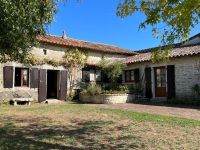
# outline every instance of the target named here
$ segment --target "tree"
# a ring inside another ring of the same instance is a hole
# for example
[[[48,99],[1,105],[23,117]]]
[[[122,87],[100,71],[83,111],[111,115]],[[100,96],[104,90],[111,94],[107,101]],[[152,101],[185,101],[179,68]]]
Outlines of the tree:
[[[77,77],[78,76],[76,76],[79,71],[83,68],[87,60],[87,56],[86,52],[80,50],[76,48],[77,49],[67,49],[63,58],[62,65],[66,68],[68,76],[69,84],[69,96],[72,96],[73,94],[73,90],[76,85]]]
[[[107,74],[108,78],[110,78],[113,83],[117,82],[118,78],[122,75],[122,72],[125,67],[125,64],[121,63],[123,62],[118,61],[117,62],[113,62],[109,64],[107,70]]]
[[[110,79],[112,83],[113,83],[117,82],[118,78],[122,75],[122,72],[125,67],[125,63],[124,65],[122,62],[118,61],[111,62],[108,60],[104,58],[106,57],[102,57],[101,61],[98,64],[98,66],[102,69],[103,73],[104,74]]]
[[[144,13],[146,17],[144,21],[140,24],[139,28],[141,29],[145,28],[149,25],[153,26],[152,32],[155,38],[161,38],[162,45],[173,44],[175,40],[182,41],[188,38],[189,35],[192,28],[196,26],[199,22],[200,18],[200,1],[198,0],[141,0],[137,3],[136,0],[123,0],[123,2],[119,3],[117,9],[117,15],[123,18],[131,15],[137,11],[143,12]]]
[[[3,57],[10,57],[11,60],[19,61],[23,61],[25,57],[29,52],[29,49],[37,44],[36,35],[41,34],[45,33],[45,26],[50,23],[53,19],[53,17],[56,12],[56,6],[59,0],[0,0],[0,55]]]

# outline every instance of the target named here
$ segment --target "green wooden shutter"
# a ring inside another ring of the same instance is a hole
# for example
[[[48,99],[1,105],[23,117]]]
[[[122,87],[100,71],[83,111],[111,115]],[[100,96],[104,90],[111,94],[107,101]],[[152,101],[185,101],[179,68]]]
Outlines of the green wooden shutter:
[[[139,81],[139,69],[134,69],[134,77],[135,83],[138,83]]]
[[[38,88],[38,75],[39,77],[38,73],[38,69],[36,68],[32,68],[30,71],[30,88]]]
[[[148,98],[152,98],[152,89],[151,82],[152,84],[151,77],[151,68],[145,68],[145,83],[146,81],[145,88],[145,96]]]
[[[3,74],[4,88],[13,88],[13,76],[14,68],[11,66],[5,66],[3,69]]]
[[[167,67],[167,87],[168,91],[167,89],[167,95],[168,99],[171,99],[175,97],[175,69],[174,65],[170,65],[168,66]]]

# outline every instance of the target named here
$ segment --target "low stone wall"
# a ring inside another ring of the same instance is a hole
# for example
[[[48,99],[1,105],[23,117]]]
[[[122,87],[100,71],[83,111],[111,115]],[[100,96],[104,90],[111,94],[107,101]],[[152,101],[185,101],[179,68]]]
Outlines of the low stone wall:
[[[125,103],[134,101],[135,97],[135,95],[133,94],[103,94],[99,95],[92,96],[88,95],[81,95],[80,97],[80,101],[86,103],[104,104],[110,104]]]
[[[0,100],[10,100],[14,98],[34,98],[32,99],[36,102],[38,99],[38,93],[37,89],[21,88],[23,89],[4,89],[2,90],[1,88],[0,93]]]

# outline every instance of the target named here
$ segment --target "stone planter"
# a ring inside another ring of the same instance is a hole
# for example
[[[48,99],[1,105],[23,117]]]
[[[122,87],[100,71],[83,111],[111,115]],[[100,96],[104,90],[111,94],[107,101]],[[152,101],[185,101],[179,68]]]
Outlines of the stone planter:
[[[80,101],[86,103],[102,104],[113,104],[122,103],[126,103],[134,101],[135,97],[135,95],[133,94],[99,94],[101,95],[96,95],[92,96],[88,95],[81,95],[80,97]]]

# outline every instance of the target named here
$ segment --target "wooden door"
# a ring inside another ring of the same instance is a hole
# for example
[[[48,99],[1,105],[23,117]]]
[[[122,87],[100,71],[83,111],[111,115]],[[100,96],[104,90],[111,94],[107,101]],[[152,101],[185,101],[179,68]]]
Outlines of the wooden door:
[[[40,69],[39,72],[39,81],[38,96],[38,101],[41,102],[45,101],[47,96],[47,90],[46,83],[47,85],[46,81],[47,71],[44,69]]]
[[[166,79],[166,68],[164,67],[156,67],[158,68],[154,68],[155,80],[155,96],[158,97],[165,97],[167,96],[166,87],[167,82]]]
[[[63,100],[66,101],[67,91],[67,71],[65,70],[61,70],[60,73],[60,80],[59,78],[60,82],[59,95],[59,100]]]

